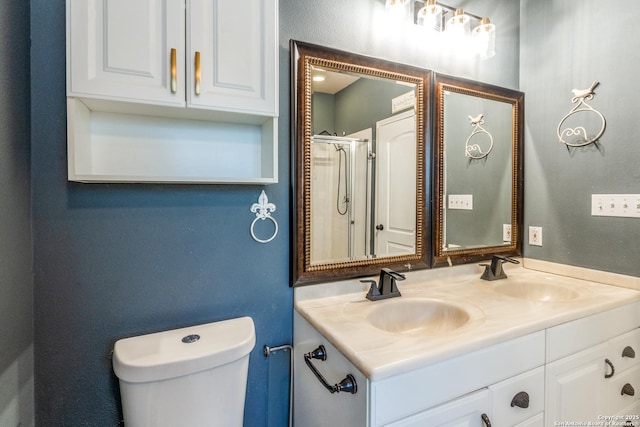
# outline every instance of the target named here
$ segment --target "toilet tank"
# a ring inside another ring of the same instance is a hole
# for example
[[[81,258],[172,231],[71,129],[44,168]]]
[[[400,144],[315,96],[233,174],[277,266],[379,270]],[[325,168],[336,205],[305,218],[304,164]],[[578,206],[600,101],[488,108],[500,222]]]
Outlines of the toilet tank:
[[[125,427],[206,427],[242,427],[249,358],[249,354],[255,345],[255,326],[250,316],[122,339],[115,343],[113,355],[113,369],[119,380]]]

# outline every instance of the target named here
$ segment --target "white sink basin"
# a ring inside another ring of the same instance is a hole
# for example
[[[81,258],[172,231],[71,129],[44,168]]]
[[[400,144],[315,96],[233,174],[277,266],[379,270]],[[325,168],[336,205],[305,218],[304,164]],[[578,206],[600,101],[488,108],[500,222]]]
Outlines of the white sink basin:
[[[469,321],[470,316],[464,309],[438,300],[418,298],[401,298],[381,302],[368,313],[367,320],[372,326],[389,332],[414,335],[427,334],[438,334],[459,328]]]
[[[564,301],[569,301],[579,296],[579,293],[567,287],[550,284],[540,283],[525,283],[521,282],[511,283],[506,281],[494,286],[494,290],[507,296],[535,301],[551,302]]]

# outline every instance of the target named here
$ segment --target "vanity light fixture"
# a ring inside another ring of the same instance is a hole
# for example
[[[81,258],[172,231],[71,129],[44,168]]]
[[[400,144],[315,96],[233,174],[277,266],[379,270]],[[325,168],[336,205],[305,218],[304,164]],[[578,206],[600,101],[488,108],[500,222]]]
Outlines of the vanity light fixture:
[[[469,36],[470,32],[470,26],[471,18],[465,14],[463,9],[459,8],[454,11],[453,16],[447,20],[445,31],[458,41],[464,41],[465,38]]]
[[[495,25],[490,22],[489,18],[486,17],[481,20],[479,25],[475,27],[472,33],[472,37],[476,49],[480,58],[483,59],[487,59],[495,56]]]
[[[495,56],[495,38],[496,26],[490,20],[467,12],[460,8],[454,8],[448,5],[431,0],[409,0],[414,2],[414,16],[413,23],[425,29],[429,33],[443,33],[443,42],[448,46],[458,50],[462,49],[467,50],[475,54],[481,59],[487,59]],[[394,0],[386,0],[388,4]]]
[[[407,10],[411,0],[386,0],[385,7],[386,11],[396,18],[401,19],[407,14]]]
[[[424,27],[428,30],[437,32],[441,32],[443,28],[443,8],[435,2],[437,0],[427,0],[417,14],[417,25]]]

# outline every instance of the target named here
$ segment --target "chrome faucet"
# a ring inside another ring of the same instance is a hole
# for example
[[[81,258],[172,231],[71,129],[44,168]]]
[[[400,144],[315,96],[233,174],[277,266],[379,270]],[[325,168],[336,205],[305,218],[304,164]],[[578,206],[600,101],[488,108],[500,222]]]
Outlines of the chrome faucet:
[[[505,256],[499,255],[494,255],[491,260],[491,264],[480,264],[480,266],[484,266],[485,269],[480,279],[492,281],[502,279],[508,278],[504,271],[502,265],[505,262],[509,262],[515,264],[519,264],[519,261]]]
[[[396,285],[396,281],[400,281],[405,280],[405,275],[399,273],[387,268],[383,268],[380,273],[380,277],[377,285],[375,280],[360,280],[364,283],[370,283],[371,285],[370,289],[366,296],[366,298],[372,301],[396,297],[400,297],[401,295]]]

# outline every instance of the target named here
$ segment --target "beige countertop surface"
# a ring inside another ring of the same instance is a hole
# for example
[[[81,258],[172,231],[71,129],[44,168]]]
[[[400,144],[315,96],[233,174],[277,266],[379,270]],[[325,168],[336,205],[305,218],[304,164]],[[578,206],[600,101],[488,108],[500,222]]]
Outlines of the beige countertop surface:
[[[332,344],[339,350],[370,380],[379,380],[406,372],[596,313],[640,301],[640,291],[606,284],[528,269],[521,266],[504,265],[509,278],[490,282],[480,279],[482,268],[475,265],[408,273],[406,280],[397,283],[402,297],[372,302],[365,298],[368,286],[356,280],[305,287],[296,289],[295,309]],[[467,322],[453,330],[417,330],[406,332],[391,332],[372,325],[386,308],[400,312],[408,300],[434,300],[462,309],[468,316]],[[529,298],[544,298],[546,286],[556,291],[556,299],[544,301],[510,296],[497,289],[506,286],[515,286],[526,290],[533,287],[541,291]]]

